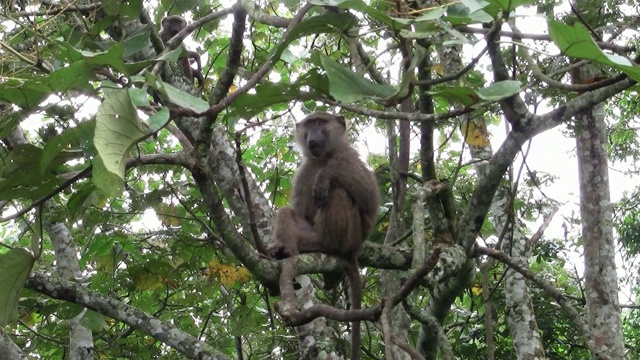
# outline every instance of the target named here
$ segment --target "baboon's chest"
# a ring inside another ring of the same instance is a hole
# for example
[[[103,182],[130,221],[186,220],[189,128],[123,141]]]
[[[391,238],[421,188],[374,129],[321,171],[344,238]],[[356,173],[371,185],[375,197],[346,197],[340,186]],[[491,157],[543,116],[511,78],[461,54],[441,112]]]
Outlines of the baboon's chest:
[[[295,177],[293,187],[293,206],[295,210],[306,218],[309,222],[313,223],[313,220],[318,209],[314,204],[313,197],[313,189],[317,173],[324,167],[316,164],[303,164],[298,170]]]

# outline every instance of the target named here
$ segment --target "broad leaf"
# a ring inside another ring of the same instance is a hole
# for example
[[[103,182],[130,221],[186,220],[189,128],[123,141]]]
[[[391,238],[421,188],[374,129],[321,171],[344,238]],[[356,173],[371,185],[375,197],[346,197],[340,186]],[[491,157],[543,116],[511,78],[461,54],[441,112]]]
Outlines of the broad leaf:
[[[99,164],[94,164],[94,180],[98,188],[106,194],[115,195],[120,194],[124,180],[125,162],[131,148],[147,135],[137,115],[136,111],[126,90],[112,92],[106,95],[104,100],[100,106],[97,113],[94,139],[94,143],[100,158]]]
[[[522,85],[520,81],[514,80],[506,80],[494,83],[487,87],[482,89],[478,89],[477,93],[480,98],[481,99],[489,101],[495,101],[503,99],[514,95],[519,93]]]
[[[56,188],[61,182],[54,174],[48,171],[44,172],[39,171],[41,158],[43,155],[43,150],[36,146],[29,144],[17,145],[9,154],[5,160],[0,165],[0,173],[2,177],[0,181],[0,199],[4,200],[24,198],[34,200],[40,198]],[[55,155],[50,164],[51,168],[64,163],[68,160],[77,157],[68,153],[60,153]]]
[[[52,162],[56,159],[64,159],[67,157],[59,157],[59,155],[69,144],[76,143],[89,145],[88,140],[93,136],[95,129],[95,120],[89,120],[81,123],[77,126],[66,130],[62,133],[50,139],[45,146],[42,152],[39,165],[40,173],[44,173],[47,169],[51,168]]]
[[[580,58],[589,60],[615,68],[623,72],[636,81],[640,81],[640,67],[634,66],[627,58],[617,55],[604,53],[595,42],[592,38],[588,30],[581,23],[576,23],[575,26],[569,26],[557,21],[549,21],[548,27],[550,37],[565,55],[576,58]]]
[[[20,294],[36,259],[27,251],[20,248],[15,248],[10,250],[5,254],[0,257],[0,286],[0,315],[0,327],[4,327],[11,322],[17,320],[18,316],[17,308]]]
[[[209,104],[201,98],[193,96],[187,92],[177,88],[167,83],[163,83],[163,89],[167,98],[169,102],[180,107],[191,110],[197,113],[203,113],[209,109]]]
[[[315,16],[302,21],[293,28],[285,39],[276,50],[274,55],[275,59],[278,59],[286,47],[296,40],[302,37],[316,34],[327,33],[340,33],[345,32],[357,24],[357,20],[354,15],[347,13],[339,13],[339,14],[328,12],[321,15]]]
[[[536,2],[533,0],[485,0],[492,5],[497,6],[506,12],[510,12],[514,10],[518,7],[524,5]]]
[[[367,15],[373,19],[382,23],[398,31],[412,21],[408,19],[392,18],[385,12],[376,9],[368,5],[364,1],[358,0],[314,0],[310,3],[323,6],[335,6],[342,9],[348,9],[357,11]]]
[[[329,89],[330,95],[339,101],[348,103],[371,99],[383,100],[391,98],[397,91],[393,86],[387,85],[381,85],[367,79],[338,64],[331,58],[319,52],[315,52],[315,56],[319,56],[322,65],[329,79]]]
[[[50,95],[51,90],[44,86],[33,80],[22,80],[10,79],[0,83],[0,99],[26,109],[32,109],[39,105],[44,99]]]
[[[67,203],[67,208],[72,218],[75,219],[76,215],[80,214],[82,209],[86,208],[85,204],[90,204],[91,200],[95,198],[95,193],[96,187],[94,183],[88,182],[82,184],[79,188],[73,192],[69,199]]]
[[[147,123],[149,124],[151,132],[155,132],[163,128],[170,120],[170,116],[169,109],[163,106],[161,109],[148,118]]]
[[[458,102],[466,106],[470,106],[477,103],[481,100],[490,101],[497,101],[514,95],[520,92],[521,84],[519,81],[513,80],[507,80],[492,84],[486,88],[477,90],[467,87],[453,87],[440,91],[428,92],[434,96],[440,96],[452,101]]]

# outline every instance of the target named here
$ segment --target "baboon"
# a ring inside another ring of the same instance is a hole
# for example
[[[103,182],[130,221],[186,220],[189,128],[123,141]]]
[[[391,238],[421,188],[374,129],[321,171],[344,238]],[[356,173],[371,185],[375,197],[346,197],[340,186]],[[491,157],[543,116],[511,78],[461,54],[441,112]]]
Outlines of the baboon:
[[[296,124],[296,140],[303,152],[303,160],[294,177],[291,204],[279,210],[276,215],[274,230],[274,243],[269,249],[269,254],[273,257],[280,259],[302,253],[319,252],[343,257],[348,261],[347,274],[350,285],[351,309],[359,309],[361,305],[361,283],[356,254],[373,227],[376,220],[379,204],[379,193],[374,175],[359,158],[359,154],[348,142],[344,117],[322,112],[315,112]],[[352,322],[351,359],[359,359],[360,335],[360,322]],[[329,286],[328,281],[325,277],[325,287]]]
[[[178,61],[186,77],[193,81],[195,77],[198,81],[199,87],[202,88],[204,84],[204,77],[202,72],[201,59],[200,55],[196,52],[187,50],[183,43],[181,46],[183,50],[183,54]],[[161,21],[162,28],[159,34],[165,46],[169,40],[187,26],[186,20],[179,16],[167,16]],[[191,66],[190,59],[193,59],[197,65],[197,69],[193,69]]]

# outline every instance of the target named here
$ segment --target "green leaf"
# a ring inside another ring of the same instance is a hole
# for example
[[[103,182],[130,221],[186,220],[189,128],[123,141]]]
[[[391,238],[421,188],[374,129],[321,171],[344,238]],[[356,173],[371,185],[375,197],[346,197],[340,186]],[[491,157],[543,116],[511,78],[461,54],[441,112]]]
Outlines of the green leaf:
[[[60,182],[52,173],[48,172],[43,173],[39,171],[40,160],[43,154],[43,150],[35,145],[27,144],[16,146],[8,155],[6,159],[0,165],[0,173],[2,177],[0,181],[0,199],[6,200],[23,198],[35,200],[45,195],[56,188]],[[57,166],[67,161],[67,154],[59,154],[51,163],[52,167]]]
[[[473,0],[467,0],[457,4],[453,4],[447,7],[447,14],[442,19],[454,26],[475,23],[489,23],[495,19],[483,9],[486,5],[486,3],[481,4],[477,1]]]
[[[11,132],[15,127],[18,124],[25,119],[28,114],[27,110],[12,111],[8,116],[3,113],[0,117],[0,138],[3,138]],[[2,96],[2,88],[0,85],[0,99]]]
[[[209,109],[209,104],[201,98],[193,96],[187,92],[177,88],[167,83],[163,83],[163,89],[167,98],[169,102],[180,107],[191,110],[197,113],[203,113]]]
[[[21,292],[36,259],[26,250],[19,248],[10,249],[6,254],[0,256],[0,274],[3,274],[0,278],[0,306],[0,327],[4,327],[11,322],[17,320],[18,316],[18,304]]]
[[[439,6],[441,7],[436,7],[435,9],[428,11],[415,19],[414,21],[416,22],[431,21],[433,20],[442,18],[445,13],[446,8],[443,6]]]
[[[149,125],[152,132],[155,132],[163,128],[170,120],[170,113],[168,108],[163,107],[151,116],[149,118],[147,121]]]
[[[128,89],[132,102],[135,106],[149,106],[150,104],[148,94],[148,92],[144,89],[133,87]]]
[[[59,165],[59,161],[64,159],[66,161],[71,154],[77,154],[75,153],[67,153],[63,156],[58,155],[70,144],[77,142],[81,144],[89,142],[87,140],[92,138],[95,130],[95,120],[89,120],[81,123],[77,126],[66,130],[62,133],[51,138],[47,143],[42,151],[42,156],[40,157],[39,168],[41,174],[54,166]],[[60,160],[57,162],[53,163],[55,160]]]
[[[168,52],[163,54],[159,57],[158,56],[158,60],[161,60],[173,63],[177,62],[184,51],[184,50],[181,46],[177,48],[172,50]]]
[[[117,195],[121,193],[124,180],[125,162],[131,148],[147,135],[138,117],[127,90],[120,90],[109,93],[98,109],[94,139],[94,143],[99,156],[94,165],[94,180],[97,187],[107,195]]]
[[[82,210],[86,208],[85,204],[90,204],[95,196],[95,192],[96,188],[95,184],[91,183],[83,183],[80,188],[74,191],[70,197],[67,203],[67,208],[72,218],[75,219],[75,216],[81,213],[81,209]]]
[[[233,103],[235,114],[243,118],[250,118],[263,111],[270,106],[276,104],[290,101],[299,97],[300,93],[298,86],[282,83],[271,83],[256,86],[255,90],[255,94],[250,94],[246,93],[239,96]]]
[[[34,81],[28,81],[12,79],[0,82],[0,99],[18,106],[25,109],[31,109],[37,107],[44,99],[50,95],[51,90]]]
[[[434,96],[440,96],[452,101],[458,102],[466,106],[470,106],[477,103],[481,100],[493,102],[512,96],[520,92],[521,84],[519,81],[513,80],[507,80],[492,84],[486,88],[477,90],[467,87],[452,87],[441,91],[433,92],[428,92]]]
[[[584,25],[577,23],[573,27],[557,21],[549,21],[548,27],[550,37],[565,55],[576,58],[591,60],[598,63],[610,66],[623,72],[636,81],[640,81],[640,67],[634,66],[627,58],[617,55],[604,53],[598,46],[592,38],[588,30]]]
[[[56,316],[62,319],[67,320],[71,319],[79,315],[85,308],[82,306],[74,303],[68,302],[61,303],[56,312]]]
[[[128,75],[127,70],[124,63],[123,50],[123,45],[120,43],[115,43],[108,51],[104,52],[92,52],[84,50],[81,52],[85,58],[85,61],[90,64],[101,66],[109,66],[115,69]]]
[[[485,88],[477,90],[477,93],[480,98],[481,99],[489,101],[495,101],[499,100],[518,94],[521,90],[522,85],[520,81],[514,80],[506,80],[504,81],[496,82]]]
[[[123,58],[129,58],[133,55],[147,48],[149,43],[149,40],[152,28],[150,25],[142,27],[132,34],[123,40],[122,45],[124,51]]]
[[[39,82],[44,88],[48,88],[52,92],[66,92],[74,87],[78,87],[93,91],[94,89],[88,82],[94,78],[93,66],[88,63],[83,61],[79,61],[68,66],[52,72],[48,77]]]
[[[262,316],[255,308],[243,305],[234,309],[229,318],[230,329],[229,330],[232,335],[237,336],[242,336],[251,334],[261,330]]]
[[[97,235],[91,241],[88,249],[81,256],[80,260],[80,264],[81,268],[84,268],[88,262],[95,261],[95,259],[108,255],[113,256],[113,248],[116,240],[114,237],[103,235]]]
[[[387,13],[376,9],[368,5],[364,2],[360,0],[314,0],[310,3],[322,6],[335,6],[342,9],[354,10],[365,14],[373,19],[382,23],[385,25],[390,27],[394,30],[399,30],[411,22],[407,19],[399,19],[390,17]]]
[[[106,0],[102,2],[103,8],[108,15],[113,16],[119,16],[120,19],[124,21],[129,21],[137,19],[140,13],[142,6],[142,0]]]
[[[329,79],[329,89],[330,95],[339,101],[348,103],[371,99],[385,100],[391,98],[397,91],[393,86],[378,84],[367,79],[338,64],[331,58],[315,50],[314,56],[319,56],[322,65]]]
[[[439,96],[447,99],[453,101],[460,103],[466,106],[472,105],[478,102],[479,97],[474,89],[467,87],[450,87],[440,91],[431,92],[427,92],[433,96]]]
[[[500,7],[500,8],[506,12],[510,12],[514,10],[517,7],[535,2],[535,0],[486,0],[489,4]]]
[[[53,175],[47,174],[41,177],[36,176],[24,177],[29,175],[11,177],[0,180],[0,200],[7,200],[22,199],[37,200],[57,189],[61,182]]]
[[[305,36],[324,33],[335,33],[337,34],[345,32],[357,24],[357,18],[353,15],[349,13],[336,13],[328,12],[321,15],[311,17],[302,21],[291,30],[284,41],[275,49],[274,58],[278,59],[284,50],[294,41]]]
[[[82,325],[90,330],[94,333],[100,333],[105,331],[109,329],[109,325],[107,323],[104,316],[95,312],[91,310],[87,310],[80,321]]]

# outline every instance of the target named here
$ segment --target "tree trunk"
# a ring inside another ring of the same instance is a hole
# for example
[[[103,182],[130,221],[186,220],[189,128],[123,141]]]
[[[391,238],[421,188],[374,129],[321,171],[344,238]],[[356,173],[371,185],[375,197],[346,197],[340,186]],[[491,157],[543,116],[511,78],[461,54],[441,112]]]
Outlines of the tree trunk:
[[[53,245],[56,258],[56,267],[61,276],[67,279],[77,279],[81,274],[75,246],[71,235],[67,227],[64,223],[58,222],[52,223],[46,222],[45,227]],[[76,316],[69,320],[69,349],[70,347],[69,359],[74,360],[88,360],[93,359],[94,350],[92,334],[90,330],[83,326],[80,321],[86,313],[87,309],[85,308]]]
[[[624,359],[624,348],[619,307],[617,276],[614,256],[615,252],[612,224],[612,209],[610,199],[609,186],[606,127],[604,119],[603,105],[597,105],[590,111],[575,117],[578,126],[576,135],[580,190],[580,209],[582,221],[582,235],[584,246],[585,276],[585,290],[587,317],[593,340],[603,353],[613,359]],[[586,71],[579,74],[574,73],[574,83],[585,78]]]

